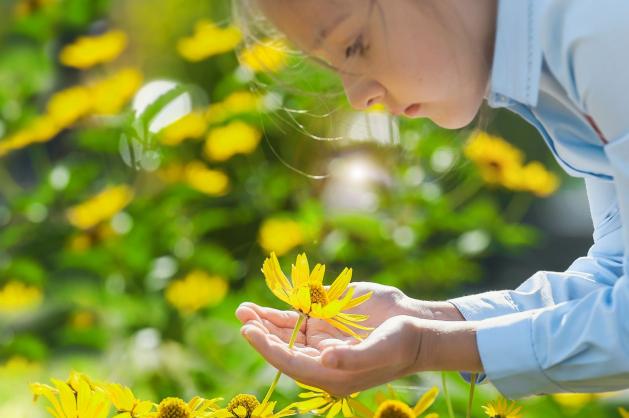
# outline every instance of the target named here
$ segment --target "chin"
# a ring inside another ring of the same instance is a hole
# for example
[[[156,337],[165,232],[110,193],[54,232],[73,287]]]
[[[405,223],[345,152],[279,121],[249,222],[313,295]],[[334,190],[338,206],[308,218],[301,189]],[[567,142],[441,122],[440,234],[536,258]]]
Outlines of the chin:
[[[465,128],[473,122],[476,117],[480,106],[475,106],[473,109],[458,107],[453,108],[449,107],[441,109],[438,113],[433,116],[430,116],[430,119],[441,128],[453,130]]]

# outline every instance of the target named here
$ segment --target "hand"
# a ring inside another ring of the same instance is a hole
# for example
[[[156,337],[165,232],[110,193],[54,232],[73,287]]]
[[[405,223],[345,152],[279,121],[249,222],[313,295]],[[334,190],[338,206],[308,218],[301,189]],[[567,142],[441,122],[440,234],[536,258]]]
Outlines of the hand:
[[[410,315],[421,312],[418,308],[414,306],[414,300],[408,297],[397,288],[369,282],[355,282],[349,285],[355,289],[354,296],[359,296],[368,292],[373,291],[371,298],[360,305],[347,311],[348,313],[369,315],[369,319],[360,324],[375,328],[390,318],[399,315]],[[236,310],[236,315],[243,324],[253,321],[263,329],[276,336],[282,341],[288,343],[299,314],[293,311],[283,311],[259,306],[249,302],[245,302]],[[354,337],[348,335],[322,320],[314,318],[307,318],[298,334],[296,342],[298,348],[309,347],[313,348],[318,352],[330,346],[353,344],[357,342]]]
[[[418,370],[422,344],[422,320],[415,318],[401,315],[384,320],[364,341],[332,344],[321,350],[311,346],[299,345],[291,349],[280,339],[257,321],[251,321],[242,328],[243,335],[266,359],[272,365],[294,379],[309,385],[318,387],[336,396],[343,396],[394,380]]]

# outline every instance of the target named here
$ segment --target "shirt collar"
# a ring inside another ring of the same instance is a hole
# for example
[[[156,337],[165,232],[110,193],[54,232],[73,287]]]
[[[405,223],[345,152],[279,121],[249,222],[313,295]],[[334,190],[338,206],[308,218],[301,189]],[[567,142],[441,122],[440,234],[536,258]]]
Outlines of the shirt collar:
[[[546,0],[498,0],[497,22],[494,53],[489,89],[487,99],[490,106],[495,107],[504,107],[512,100],[531,106],[537,105],[542,64],[542,52],[540,38],[540,30],[542,13]]]

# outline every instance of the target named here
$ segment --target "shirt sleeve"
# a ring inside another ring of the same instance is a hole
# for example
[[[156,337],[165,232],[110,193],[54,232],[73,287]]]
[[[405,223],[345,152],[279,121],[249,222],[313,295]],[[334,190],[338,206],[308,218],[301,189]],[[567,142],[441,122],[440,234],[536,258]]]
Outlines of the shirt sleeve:
[[[592,275],[598,286],[580,298],[569,300],[524,313],[517,313],[480,321],[476,337],[486,376],[505,396],[513,398],[534,394],[561,392],[596,392],[629,388],[629,255],[629,244],[629,2],[614,0],[558,0],[551,3],[546,21],[547,29],[545,37],[548,64],[574,102],[595,121],[607,142],[604,148],[613,176],[613,182],[590,183],[587,190],[591,201],[605,195],[610,198],[595,203],[597,220],[609,218],[619,227],[610,227],[603,239],[610,245],[594,246],[587,257],[595,256],[599,248],[610,249],[613,256],[605,266],[585,260],[571,266]],[[611,284],[607,278],[605,270],[609,271]],[[613,281],[615,270],[620,275]]]
[[[623,245],[620,213],[614,184],[603,180],[586,179],[586,188],[594,228],[593,243],[586,256],[577,259],[563,272],[539,271],[513,290],[492,291],[448,300],[457,307],[466,320],[480,320],[547,307],[583,297],[593,291],[613,285],[623,273]]]

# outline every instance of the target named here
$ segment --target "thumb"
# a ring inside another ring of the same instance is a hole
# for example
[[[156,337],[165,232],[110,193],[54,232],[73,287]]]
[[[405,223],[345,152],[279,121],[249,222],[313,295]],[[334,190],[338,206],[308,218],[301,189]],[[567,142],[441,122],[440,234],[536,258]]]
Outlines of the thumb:
[[[386,358],[386,351],[383,346],[379,341],[371,340],[365,340],[357,344],[349,345],[341,345],[327,348],[323,351],[321,361],[325,367],[343,370],[366,370],[381,367],[383,362]]]

